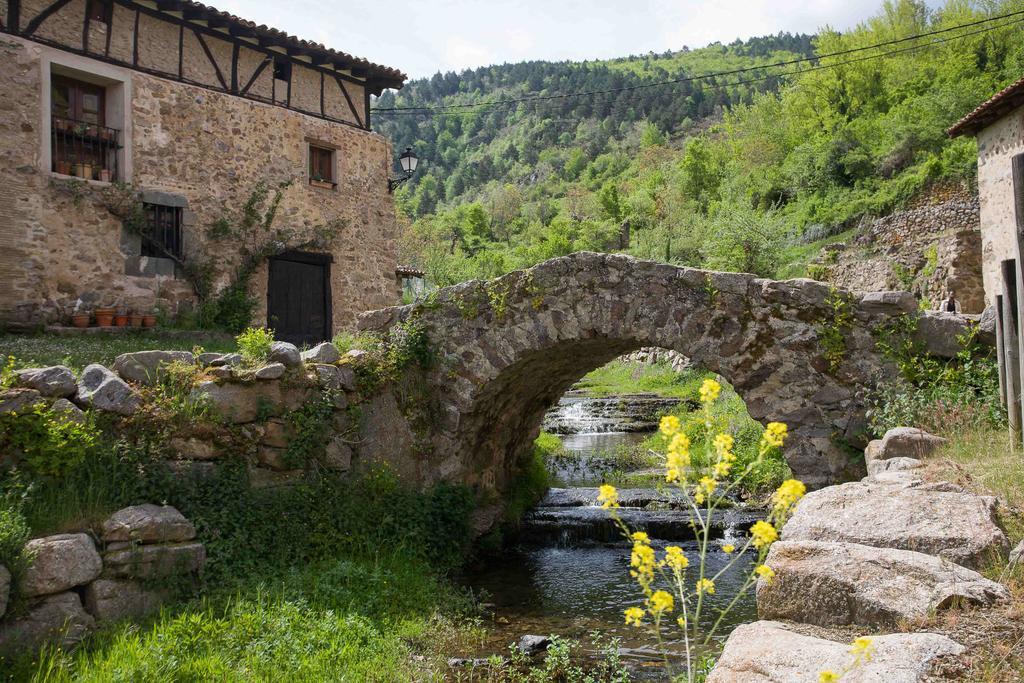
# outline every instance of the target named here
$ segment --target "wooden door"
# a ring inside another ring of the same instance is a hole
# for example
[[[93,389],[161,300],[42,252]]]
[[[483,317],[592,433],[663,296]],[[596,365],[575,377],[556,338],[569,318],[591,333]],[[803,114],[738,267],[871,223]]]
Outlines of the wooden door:
[[[311,346],[331,338],[330,255],[291,252],[269,260],[268,293],[268,326],[275,331],[275,339],[301,345]]]

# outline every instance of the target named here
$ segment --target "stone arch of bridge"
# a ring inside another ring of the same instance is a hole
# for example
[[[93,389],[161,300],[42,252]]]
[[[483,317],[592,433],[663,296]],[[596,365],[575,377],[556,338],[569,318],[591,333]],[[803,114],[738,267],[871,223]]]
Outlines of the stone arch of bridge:
[[[858,390],[863,380],[886,370],[870,331],[892,316],[907,314],[896,306],[861,307],[856,298],[812,280],[771,281],[747,274],[719,273],[644,261],[621,255],[577,253],[487,282],[474,281],[441,290],[427,302],[364,314],[360,327],[382,331],[413,316],[422,322],[438,357],[427,379],[436,403],[424,478],[456,480],[487,490],[505,491],[539,431],[545,411],[581,376],[622,354],[644,346],[674,349],[731,383],[755,420],[787,422],[791,436],[784,454],[796,475],[815,488],[859,475],[863,465],[850,458],[849,445],[862,445],[865,430],[864,407]],[[843,356],[837,368],[826,361],[821,332],[835,322],[834,299],[843,297],[851,323],[845,326]]]

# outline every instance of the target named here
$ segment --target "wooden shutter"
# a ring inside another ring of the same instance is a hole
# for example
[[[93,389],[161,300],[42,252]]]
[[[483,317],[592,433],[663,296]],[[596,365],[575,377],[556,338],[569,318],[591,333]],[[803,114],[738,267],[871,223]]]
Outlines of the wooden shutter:
[[[1024,234],[1024,154],[1018,154],[1012,158],[1012,180],[1016,222],[1018,233]]]

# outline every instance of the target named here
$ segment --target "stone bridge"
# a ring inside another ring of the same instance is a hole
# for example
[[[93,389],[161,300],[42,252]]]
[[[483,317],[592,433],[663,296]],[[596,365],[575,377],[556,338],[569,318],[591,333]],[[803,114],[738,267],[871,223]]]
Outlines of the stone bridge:
[[[897,370],[879,356],[874,332],[898,317],[919,315],[912,295],[895,292],[855,295],[812,280],[773,281],[746,274],[712,272],[639,260],[623,255],[576,253],[486,282],[474,281],[440,290],[426,302],[362,314],[359,328],[383,333],[412,316],[423,322],[437,358],[425,377],[433,403],[416,457],[406,469],[423,483],[446,479],[467,482],[482,492],[506,490],[519,462],[538,434],[544,413],[580,377],[620,355],[647,345],[674,349],[727,380],[741,396],[754,420],[787,422],[791,436],[784,453],[795,474],[813,488],[863,475],[863,462],[853,449],[864,446],[866,426],[862,389],[882,375],[893,375]],[[368,435],[362,450],[394,462],[412,439],[390,434]]]

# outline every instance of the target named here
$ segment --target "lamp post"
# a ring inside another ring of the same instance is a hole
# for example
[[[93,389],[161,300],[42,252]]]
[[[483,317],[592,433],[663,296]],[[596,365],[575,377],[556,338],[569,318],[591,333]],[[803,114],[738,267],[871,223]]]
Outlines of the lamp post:
[[[403,153],[399,157],[399,161],[403,171],[404,175],[398,178],[388,180],[388,190],[390,194],[399,186],[410,179],[415,172],[418,164],[418,158],[411,147],[407,147]]]

